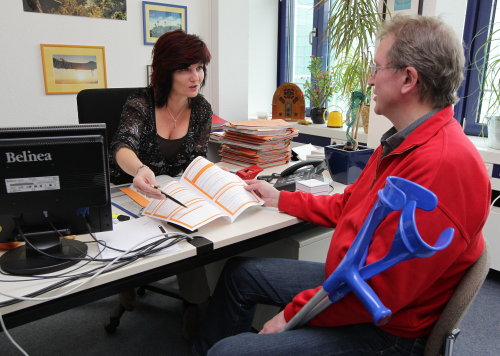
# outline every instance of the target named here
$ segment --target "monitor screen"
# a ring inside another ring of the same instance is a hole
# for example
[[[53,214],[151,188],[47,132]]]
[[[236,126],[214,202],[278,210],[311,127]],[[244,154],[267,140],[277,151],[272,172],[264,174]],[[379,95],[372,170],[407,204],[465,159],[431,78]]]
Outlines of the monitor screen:
[[[22,275],[42,274],[60,270],[78,262],[81,257],[86,257],[87,245],[79,241],[63,238],[65,236],[112,230],[111,200],[110,202],[106,130],[104,124],[81,124],[79,125],[14,128],[0,128],[0,242],[22,241],[26,243],[3,254],[0,258],[0,267],[4,272]]]

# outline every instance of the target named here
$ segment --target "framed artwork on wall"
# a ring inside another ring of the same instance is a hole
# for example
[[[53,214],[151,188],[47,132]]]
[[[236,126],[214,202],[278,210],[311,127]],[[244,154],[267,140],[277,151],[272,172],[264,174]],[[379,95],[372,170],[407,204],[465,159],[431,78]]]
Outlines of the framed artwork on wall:
[[[383,3],[383,13],[389,12],[393,15],[399,14],[412,15],[417,15],[415,14],[422,15],[423,1],[425,0],[385,0]]]
[[[187,7],[185,6],[173,5],[158,3],[144,1],[142,2],[143,12],[144,44],[149,45],[153,45],[161,35],[172,30],[181,29],[187,32]]]
[[[123,20],[127,20],[127,13],[126,0],[88,1],[79,1],[41,0],[20,0],[23,4],[23,8],[25,12],[30,12],[52,14],[60,15],[79,16]]]
[[[104,46],[83,46],[71,45],[49,44],[41,44],[41,51],[45,90],[46,94],[64,94],[77,93],[83,89],[94,88],[107,88]]]

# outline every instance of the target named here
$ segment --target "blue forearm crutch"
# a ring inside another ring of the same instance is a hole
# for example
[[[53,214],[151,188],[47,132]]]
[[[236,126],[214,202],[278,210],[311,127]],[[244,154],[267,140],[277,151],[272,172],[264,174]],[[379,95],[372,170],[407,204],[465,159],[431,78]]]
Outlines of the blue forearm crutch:
[[[398,177],[388,177],[385,186],[378,193],[378,198],[348,251],[335,271],[327,278],[322,287],[294,317],[288,322],[283,331],[290,330],[307,322],[331,304],[341,299],[347,294],[352,291],[369,311],[377,325],[384,325],[389,319],[392,314],[390,310],[386,308],[372,289],[365,281],[366,280],[400,262],[416,257],[430,257],[437,251],[444,249],[450,244],[454,233],[452,228],[444,229],[434,246],[428,245],[420,236],[417,229],[415,219],[415,212],[416,208],[428,211],[434,210],[437,205],[437,198],[434,193],[423,187],[408,180]],[[368,249],[373,233],[383,219],[392,211],[401,211],[397,230],[390,250],[384,258],[365,266]]]

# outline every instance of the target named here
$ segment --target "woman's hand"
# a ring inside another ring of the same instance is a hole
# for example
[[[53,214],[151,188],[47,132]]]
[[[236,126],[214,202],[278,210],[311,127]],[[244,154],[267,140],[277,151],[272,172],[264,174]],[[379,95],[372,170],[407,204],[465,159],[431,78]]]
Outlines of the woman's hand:
[[[282,331],[286,325],[287,323],[284,317],[284,311],[282,311],[265,323],[262,329],[259,333],[260,334],[269,334],[278,333]]]
[[[153,199],[163,199],[165,198],[158,189],[155,189],[154,186],[157,186],[155,175],[149,167],[145,166],[138,170],[133,180],[133,184],[137,191],[148,198]]]
[[[247,191],[254,192],[261,198],[263,199],[266,206],[273,207],[278,207],[280,192],[276,189],[269,183],[262,180],[249,180],[245,182],[248,184],[245,188]]]

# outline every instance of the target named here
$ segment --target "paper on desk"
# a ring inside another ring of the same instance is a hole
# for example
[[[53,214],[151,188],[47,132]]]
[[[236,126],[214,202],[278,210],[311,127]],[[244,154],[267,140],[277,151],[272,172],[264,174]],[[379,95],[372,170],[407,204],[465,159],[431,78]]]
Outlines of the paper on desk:
[[[314,151],[316,150],[316,147],[309,143],[310,144],[306,144],[299,146],[295,147],[294,146],[292,150],[295,152],[300,160],[306,160],[306,157]]]
[[[164,237],[160,235],[162,232],[159,227],[160,224],[165,231],[169,232],[167,228],[158,221],[149,217],[139,217],[141,218],[120,222],[113,225],[113,231],[100,232],[95,234],[97,239],[102,240],[107,244],[105,245],[122,250],[127,250],[135,245],[139,242],[145,240],[149,237],[158,236],[148,240],[135,248],[154,242]],[[121,252],[99,246],[102,251],[102,258],[113,258],[119,256]],[[157,254],[172,254],[183,250],[176,244],[161,251]]]

